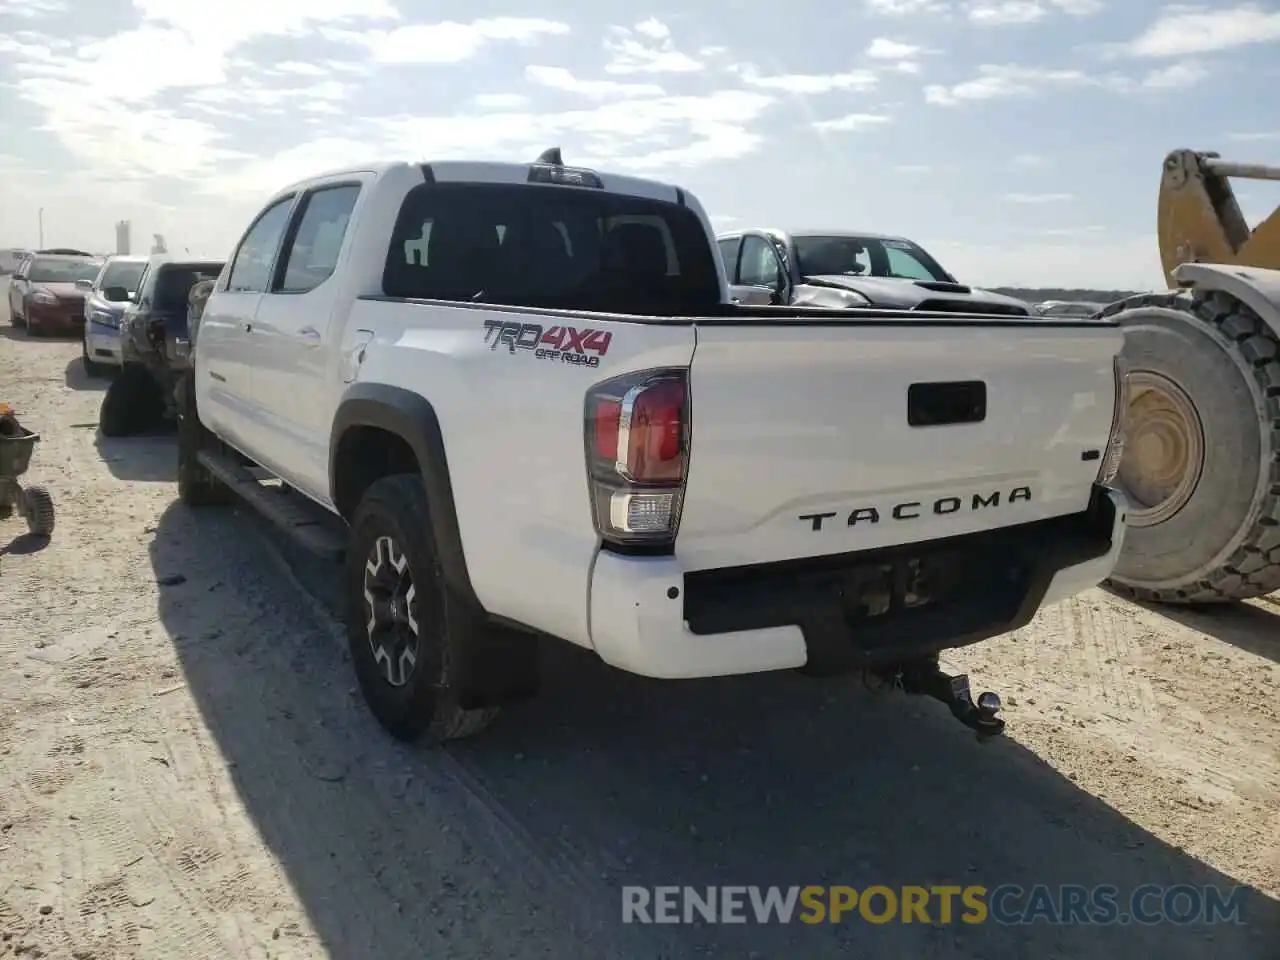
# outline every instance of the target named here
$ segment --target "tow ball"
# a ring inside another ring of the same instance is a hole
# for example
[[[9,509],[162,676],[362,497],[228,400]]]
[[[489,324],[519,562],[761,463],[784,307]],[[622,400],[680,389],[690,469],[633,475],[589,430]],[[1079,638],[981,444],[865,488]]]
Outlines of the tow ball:
[[[941,670],[935,658],[901,664],[889,671],[889,678],[894,686],[909,694],[930,696],[947,705],[953,715],[962,723],[975,731],[981,740],[1001,734],[1005,727],[1005,721],[998,716],[1002,706],[1000,697],[993,692],[981,692],[975,702],[971,694],[968,676],[964,674],[950,675]]]

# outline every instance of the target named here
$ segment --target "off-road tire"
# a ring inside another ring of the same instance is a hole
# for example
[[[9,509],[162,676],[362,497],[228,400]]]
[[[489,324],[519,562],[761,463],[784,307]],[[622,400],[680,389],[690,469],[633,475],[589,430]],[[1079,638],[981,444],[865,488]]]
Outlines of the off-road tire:
[[[1153,370],[1176,382],[1193,402],[1205,435],[1203,470],[1195,490],[1178,512],[1155,526],[1129,528],[1118,565],[1107,585],[1138,600],[1177,604],[1219,603],[1259,597],[1280,589],[1280,345],[1276,336],[1250,307],[1221,292],[1174,292],[1133,297],[1108,306],[1101,315],[1118,321],[1126,331],[1124,355],[1132,370]]]
[[[47,489],[41,486],[32,486],[23,490],[24,517],[30,534],[40,537],[50,537],[54,531],[56,522],[54,505],[52,497]]]
[[[458,702],[458,684],[466,657],[475,655],[481,631],[486,628],[480,613],[446,587],[431,524],[423,479],[415,474],[396,474],[379,479],[369,486],[353,515],[344,572],[347,635],[351,657],[364,699],[378,722],[396,739],[410,742],[425,736],[436,741],[460,739],[479,733],[493,721],[501,708],[464,709]],[[416,593],[414,603],[418,628],[418,658],[404,686],[392,686],[378,666],[368,632],[369,608],[365,598],[365,566],[381,537],[390,537],[406,559]]]
[[[99,429],[104,437],[123,437],[137,435],[157,428],[164,422],[165,400],[160,387],[145,368],[126,364],[118,377],[113,380],[104,395],[99,414]]]

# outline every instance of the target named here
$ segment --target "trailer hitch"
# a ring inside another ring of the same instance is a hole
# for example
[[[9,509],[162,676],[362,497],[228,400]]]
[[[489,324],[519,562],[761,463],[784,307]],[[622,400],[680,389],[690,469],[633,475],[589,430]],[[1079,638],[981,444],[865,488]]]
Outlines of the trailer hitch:
[[[1005,721],[997,716],[1002,706],[999,696],[993,692],[982,692],[975,702],[971,694],[969,680],[966,674],[950,675],[941,670],[936,658],[931,658],[899,664],[887,671],[892,685],[908,694],[929,696],[944,703],[959,721],[976,732],[980,740],[999,735],[1004,731]]]

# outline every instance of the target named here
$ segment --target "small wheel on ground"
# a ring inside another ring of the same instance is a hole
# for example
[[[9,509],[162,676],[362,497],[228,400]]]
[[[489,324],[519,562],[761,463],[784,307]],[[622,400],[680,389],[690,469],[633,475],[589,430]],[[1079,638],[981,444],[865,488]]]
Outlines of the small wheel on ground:
[[[55,528],[55,513],[53,500],[48,490],[41,486],[33,486],[23,490],[23,513],[29,532],[33,535],[47,538],[52,535]]]
[[[1124,355],[1131,372],[1125,448],[1116,483],[1130,500],[1125,544],[1109,585],[1136,599],[1181,604],[1225,602],[1260,597],[1280,587],[1280,342],[1255,312],[1225,293],[1196,291],[1139,296],[1110,305],[1102,315],[1116,319],[1125,330]]]
[[[346,617],[350,650],[362,694],[375,718],[393,737],[410,742],[424,736],[441,741],[471,736],[489,726],[500,708],[465,709],[458,703],[458,688],[467,656],[474,656],[484,625],[480,614],[446,588],[429,519],[427,499],[422,479],[409,473],[385,477],[371,484],[354,513],[345,565]]]
[[[158,428],[163,422],[165,411],[165,401],[160,387],[145,368],[128,364],[106,390],[100,409],[99,428],[105,437],[122,437],[140,434]]]
[[[82,364],[85,374],[91,377],[101,377],[105,375],[104,366],[92,360],[89,354],[87,342],[82,340]]]

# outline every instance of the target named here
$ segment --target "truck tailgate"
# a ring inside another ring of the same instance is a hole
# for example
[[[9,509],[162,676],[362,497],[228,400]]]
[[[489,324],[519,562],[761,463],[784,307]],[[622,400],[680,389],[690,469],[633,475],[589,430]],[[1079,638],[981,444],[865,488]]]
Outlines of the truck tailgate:
[[[1113,359],[1123,343],[1119,329],[1105,325],[1055,325],[1045,322],[934,326],[924,320],[902,325],[699,325],[690,376],[691,460],[676,549],[688,571],[850,552],[982,531],[1086,510],[1111,429],[1115,396]]]

